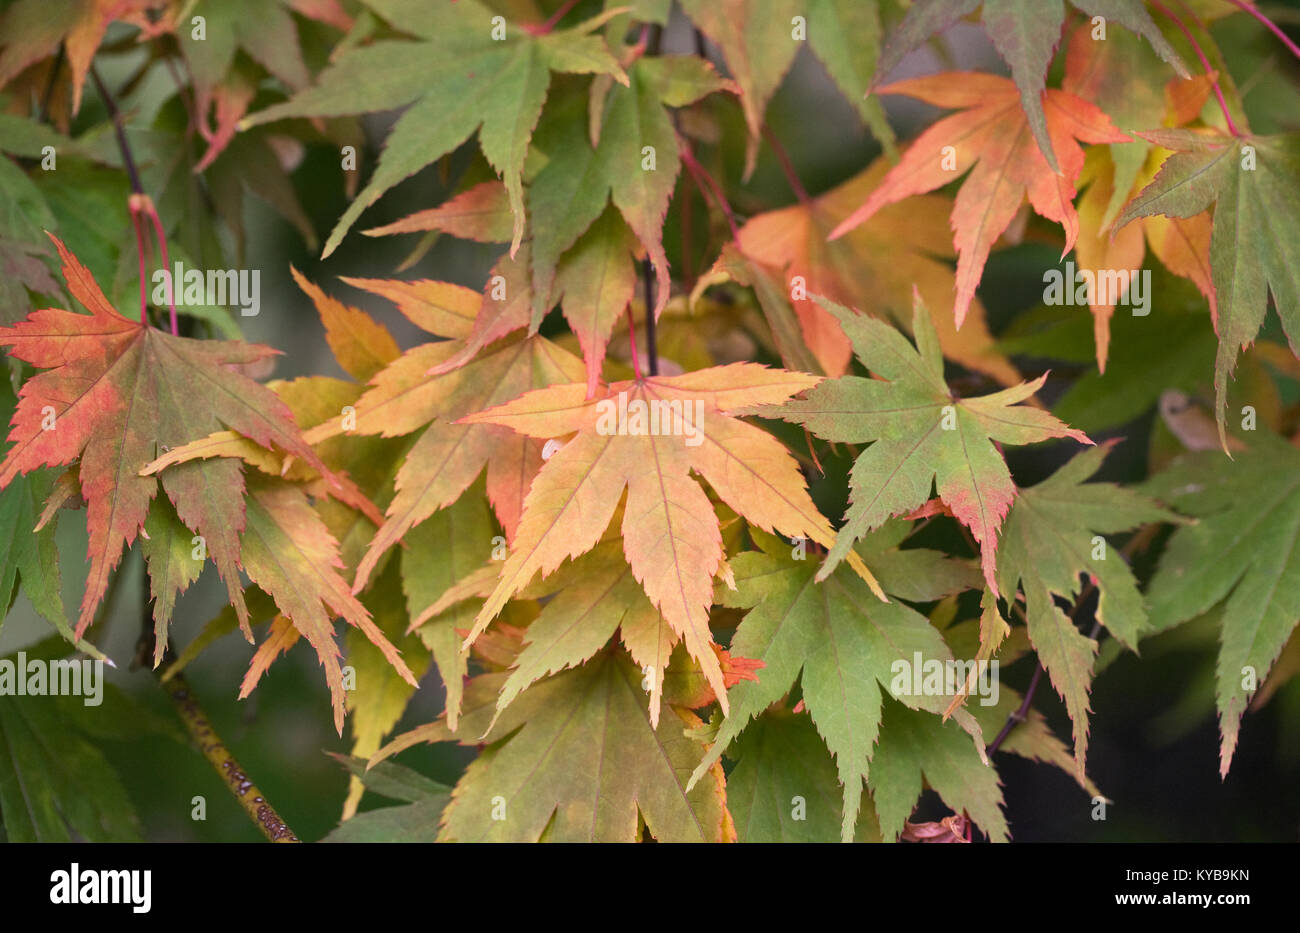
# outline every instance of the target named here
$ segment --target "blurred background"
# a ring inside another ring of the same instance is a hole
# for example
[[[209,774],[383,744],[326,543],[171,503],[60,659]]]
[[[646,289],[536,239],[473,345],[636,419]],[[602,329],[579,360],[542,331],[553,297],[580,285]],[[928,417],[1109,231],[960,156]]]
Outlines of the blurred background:
[[[1142,658],[1110,655],[1094,686],[1090,775],[1113,803],[1104,821],[1092,821],[1084,792],[1062,771],[1003,753],[996,757],[1015,841],[1300,841],[1300,680],[1294,680],[1244,720],[1239,751],[1227,780],[1218,777],[1218,730],[1213,711],[1215,631],[1195,622],[1143,644]],[[312,650],[302,643],[276,662],[248,700],[235,700],[253,648],[233,634],[217,641],[189,666],[187,676],[224,740],[292,828],[306,840],[319,839],[337,825],[348,782],[346,772],[324,752],[346,753],[350,743],[333,732],[326,685]],[[185,742],[171,707],[147,669],[131,670],[145,596],[138,553],[129,554],[118,571],[122,579],[90,635],[119,666],[108,678],[127,695],[137,731],[96,742],[119,774],[148,840],[255,841],[261,838],[204,759]],[[274,378],[316,374],[345,377],[327,349],[317,313],[289,276],[291,264],[335,297],[370,311],[407,347],[421,339],[394,307],[339,282],[336,276],[389,277],[411,254],[418,237],[367,238],[353,233],[325,263],[294,226],[256,196],[243,201],[246,266],[261,269],[262,313],[237,321],[247,339],[281,349]],[[806,188],[815,196],[854,175],[879,154],[878,146],[813,56],[804,49],[769,107],[768,122],[790,153]],[[1252,19],[1233,17],[1212,29],[1229,62],[1254,72],[1235,74],[1257,132],[1297,129],[1300,117],[1296,63]],[[1018,316],[1041,309],[1041,270],[1057,265],[1059,250],[1031,236],[992,255],[980,289],[994,335],[1002,335]],[[744,128],[737,107],[716,108],[727,144],[718,154],[731,201],[742,217],[793,202],[793,196],[767,146],[749,183],[740,184]],[[337,147],[324,141],[297,152],[290,178],[316,235],[322,239],[348,203]],[[440,167],[434,166],[395,188],[366,213],[360,226],[375,227],[440,202],[475,154],[473,142]],[[901,63],[896,78],[950,68],[1006,72],[978,25],[963,24]],[[480,289],[500,248],[441,237],[398,277],[446,280]],[[1098,478],[1130,482],[1144,478],[1156,416],[1149,410],[1139,418],[1092,436],[1126,438]],[[225,604],[224,588],[211,567],[177,604],[171,635],[175,645],[184,647]],[[65,605],[79,605],[84,580],[86,541],[81,513],[66,513],[58,528]],[[121,101],[135,125],[150,126],[175,105],[175,86],[158,69]],[[441,783],[453,783],[474,752],[444,745],[411,749],[399,759]],[[0,630],[0,657],[50,636],[50,630],[21,595]],[[1051,405],[1091,365],[1091,343],[1076,362],[1015,357],[1025,373],[1054,367],[1044,398]],[[1016,481],[1027,486],[1051,473],[1071,452],[1059,444],[1009,454]],[[908,99],[888,98],[885,105],[901,143],[909,139],[938,112]],[[443,708],[443,688],[431,671],[395,732],[428,722]],[[843,509],[845,462],[832,462],[813,492],[828,515]],[[367,142],[358,168],[365,177],[391,122],[391,115],[362,120]],[[140,63],[129,53],[101,57],[99,66],[109,87],[119,87]],[[1059,700],[1045,684],[1034,702],[1065,740],[1070,726]],[[677,12],[663,36],[663,51],[691,51],[695,40]],[[1022,659],[1004,670],[1005,683],[1022,691],[1032,674],[1033,659]],[[103,106],[90,93],[72,131],[104,122]],[[1296,37],[1300,30],[1294,5],[1272,3],[1269,12]],[[946,812],[928,792],[917,819],[937,819]],[[329,47],[308,23],[303,38],[319,58]],[[207,800],[207,820],[191,820],[191,799],[198,794]],[[134,256],[123,208],[120,229],[125,253]],[[362,810],[391,803],[367,793]],[[1272,314],[1266,335],[1282,337]],[[60,221],[79,223],[74,205]]]

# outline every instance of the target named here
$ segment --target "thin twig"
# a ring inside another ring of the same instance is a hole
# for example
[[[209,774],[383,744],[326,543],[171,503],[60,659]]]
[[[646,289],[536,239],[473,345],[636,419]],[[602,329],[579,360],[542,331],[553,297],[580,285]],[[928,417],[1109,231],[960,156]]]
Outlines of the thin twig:
[[[131,188],[128,205],[136,235],[140,255],[141,295],[141,322],[148,325],[145,278],[144,273],[147,228],[143,226],[143,218],[148,218],[152,226],[159,248],[163,269],[166,275],[171,276],[165,232],[155,206],[143,188],[129,141],[126,135],[124,118],[113,96],[108,90],[98,73],[92,64],[90,74],[112,120],[118,145],[129,180]],[[176,282],[169,280],[168,298],[170,315],[170,329],[173,336],[177,336],[179,332],[175,301]]]
[[[678,134],[677,138],[682,161],[703,195],[707,198],[711,195],[725,215],[734,240],[739,240],[739,232],[735,215],[720,186],[698,162],[684,136]]]
[[[1019,707],[1009,715],[1001,730],[992,742],[987,746],[986,754],[991,755],[995,753],[1015,726],[1026,719],[1036,691],[1044,673],[1044,669],[1040,663],[1036,668],[1028,688]]]
[[[648,374],[653,377],[659,375],[655,316],[653,312],[655,305],[654,280],[651,260],[646,258],[641,265],[644,299],[646,312],[645,321],[645,331],[647,351]]]
[[[167,693],[190,734],[197,743],[201,751],[238,801],[241,807],[269,840],[276,843],[292,843],[301,841],[292,831],[245,772],[212,727],[205,712],[198,702],[183,675],[178,673],[161,685]]]
[[[135,195],[144,193],[129,142],[126,137],[124,119],[114,97],[110,93],[104,84],[96,68],[92,65],[90,69],[91,78],[109,114],[113,124],[119,149],[121,153],[132,191]]]

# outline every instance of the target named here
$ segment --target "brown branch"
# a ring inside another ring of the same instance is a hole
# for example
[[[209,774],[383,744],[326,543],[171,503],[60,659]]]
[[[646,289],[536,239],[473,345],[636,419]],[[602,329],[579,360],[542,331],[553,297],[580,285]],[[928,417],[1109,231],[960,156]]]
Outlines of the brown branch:
[[[201,751],[253,822],[272,843],[292,843],[301,841],[292,831],[241,767],[230,751],[218,736],[182,674],[177,673],[161,685],[171,699],[180,717]]]

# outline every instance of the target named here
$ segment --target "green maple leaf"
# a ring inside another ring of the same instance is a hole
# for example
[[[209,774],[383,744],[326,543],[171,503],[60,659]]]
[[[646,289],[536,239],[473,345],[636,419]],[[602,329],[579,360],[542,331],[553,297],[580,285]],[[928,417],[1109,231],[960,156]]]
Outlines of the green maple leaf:
[[[55,538],[56,521],[38,521],[43,505],[50,497],[55,481],[53,471],[41,470],[20,477],[0,492],[0,627],[16,596],[19,583],[36,610],[51,623],[68,641],[95,658],[101,659],[105,656],[84,640],[77,639],[68,620],[62,600],[57,548]],[[11,417],[17,401],[9,380],[0,378],[0,418]]]
[[[464,744],[489,743],[457,784],[443,818],[440,841],[636,841],[641,820],[658,842],[723,842],[731,835],[720,771],[693,791],[684,790],[686,777],[703,752],[703,745],[684,730],[697,728],[701,722],[687,710],[667,709],[658,726],[652,728],[645,705],[641,673],[623,651],[608,650],[576,669],[566,671],[528,688],[483,734],[493,716],[504,675],[484,674],[467,685],[465,710],[455,734],[440,721],[396,739],[372,759],[372,765],[416,741],[458,740]]]
[[[1147,621],[1144,602],[1131,572],[1120,553],[1109,547],[1102,534],[1124,532],[1146,523],[1180,519],[1138,492],[1109,483],[1083,483],[1099,469],[1112,444],[1083,451],[1046,480],[1020,492],[1006,520],[998,560],[998,578],[1004,597],[1013,601],[1018,588],[1023,589],[1028,636],[1074,724],[1075,760],[1078,777],[1083,776],[1088,738],[1088,698],[1098,644],[1080,632],[1072,619],[1057,606],[1056,596],[1074,603],[1080,594],[1080,574],[1091,575],[1101,594],[1095,615],[1124,646],[1135,650]]]
[[[727,755],[737,763],[727,778],[727,800],[740,842],[839,842],[842,796],[835,764],[809,716],[775,708],[754,719],[733,744]],[[870,798],[863,801],[854,841],[879,841],[879,830]]]
[[[1047,376],[990,395],[963,400],[950,391],[943,377],[943,359],[933,321],[917,295],[914,301],[915,348],[892,326],[814,295],[815,299],[838,319],[860,359],[880,380],[851,376],[821,382],[801,400],[740,411],[802,424],[822,439],[852,444],[875,442],[857,459],[850,474],[850,502],[844,524],[816,579],[825,579],[864,533],[925,504],[935,481],[939,497],[979,541],[985,579],[997,595],[994,569],[998,530],[1017,492],[996,442],[1021,445],[1066,435],[1088,445],[1093,442],[1043,410],[1015,405],[1039,390]]]
[[[457,148],[477,130],[483,155],[503,177],[515,218],[511,252],[518,250],[524,231],[522,172],[532,133],[545,103],[551,72],[609,74],[624,84],[628,80],[599,35],[590,34],[610,17],[607,13],[571,29],[534,36],[518,24],[494,23],[494,12],[475,0],[431,4],[420,0],[367,0],[368,7],[417,41],[386,39],[346,52],[320,75],[316,83],[287,101],[253,115],[240,125],[246,127],[292,116],[335,116],[407,108],[394,126],[372,177],[336,224],[325,245],[323,255],[330,255],[363,211],[397,183]]]
[[[881,52],[876,74],[883,76],[929,37],[945,30],[983,5],[982,20],[987,34],[1004,61],[1010,66],[1030,127],[1044,157],[1054,171],[1060,172],[1050,141],[1042,101],[1047,72],[1060,39],[1065,17],[1064,0],[916,0]],[[1154,23],[1141,0],[1069,0],[1073,5],[1088,16],[1101,16],[1146,38],[1159,55],[1173,66],[1181,77],[1190,77],[1185,64]]]
[[[684,107],[728,85],[707,62],[691,55],[643,56],[627,69],[627,86],[615,86],[589,106],[599,134],[597,138],[588,119],[588,93],[566,95],[544,116],[533,146],[540,165],[528,188],[529,225],[533,235],[532,264],[533,298],[532,325],[535,330],[553,302],[558,262],[584,247],[578,240],[596,223],[611,200],[651,260],[657,273],[656,314],[662,312],[670,293],[669,267],[662,243],[662,226],[681,166],[676,132],[668,108]],[[612,321],[626,306],[622,290],[595,306],[604,320]],[[620,249],[619,231],[607,230],[600,235],[619,239],[607,249]],[[597,327],[602,349],[610,328],[608,324]],[[583,333],[569,309],[565,307],[576,332]]]
[[[451,789],[395,762],[383,762],[373,768],[368,768],[365,758],[332,754],[351,773],[353,781],[364,784],[364,789],[389,798],[404,801],[403,805],[372,810],[349,818],[320,841],[331,843],[386,842],[435,842],[438,833],[440,817],[450,798]]]
[[[868,774],[879,729],[883,697],[895,677],[894,662],[912,663],[915,652],[928,660],[952,660],[947,644],[925,617],[899,602],[879,602],[860,578],[850,572],[837,573],[820,585],[815,585],[816,565],[776,537],[752,530],[763,551],[743,553],[732,560],[737,590],[719,590],[723,605],[750,610],[736,631],[730,649],[738,656],[763,661],[757,681],[742,681],[727,691],[731,708],[710,751],[696,769],[691,782],[698,781],[752,719],[788,692],[799,676],[805,705],[836,762],[843,790],[842,839],[852,840],[865,778]],[[949,696],[900,695],[904,703],[939,714],[948,706]],[[963,709],[956,716],[983,747],[978,727]]]
[[[1199,521],[1176,530],[1166,547],[1148,591],[1151,632],[1163,631],[1200,615],[1222,603],[1220,649],[1216,671],[1217,701],[1221,730],[1221,775],[1227,775],[1238,740],[1241,718],[1256,688],[1265,678],[1300,619],[1300,452],[1280,438],[1263,433],[1230,464],[1216,450],[1188,454],[1146,483],[1142,489]]]
[[[1003,799],[996,771],[983,758],[983,743],[975,744],[954,722],[908,708],[900,703],[889,701],[885,706],[879,744],[872,759],[872,768],[868,778],[882,838],[888,841],[896,839],[914,808],[925,783],[956,813],[966,812],[992,841],[1006,841],[1010,832],[1001,809]]]
[[[878,97],[868,94],[872,80],[876,77],[881,37],[879,2],[865,2],[861,0],[814,0],[808,6],[808,39],[812,50],[845,96],[854,106],[891,159],[896,156],[894,135]]]
[[[133,841],[140,839],[140,823],[120,776],[98,747],[98,739],[135,740],[149,732],[184,741],[174,720],[138,706],[115,686],[100,680],[100,705],[87,708],[85,696],[6,695],[0,703],[0,803],[4,833],[9,842]],[[22,650],[28,665],[67,659],[68,646],[61,638],[50,638]],[[17,658],[11,655],[4,661],[16,667]]]
[[[1215,206],[1210,258],[1217,308],[1215,327],[1220,339],[1215,368],[1216,412],[1221,441],[1226,449],[1225,418],[1227,382],[1235,367],[1238,352],[1252,344],[1264,321],[1270,290],[1281,322],[1293,348],[1300,344],[1300,241],[1293,232],[1300,219],[1300,134],[1230,137],[1201,135],[1190,131],[1166,130],[1140,134],[1150,141],[1178,151],[1166,160],[1154,180],[1133,199],[1116,222],[1116,229],[1137,218],[1157,214],[1187,218]]]

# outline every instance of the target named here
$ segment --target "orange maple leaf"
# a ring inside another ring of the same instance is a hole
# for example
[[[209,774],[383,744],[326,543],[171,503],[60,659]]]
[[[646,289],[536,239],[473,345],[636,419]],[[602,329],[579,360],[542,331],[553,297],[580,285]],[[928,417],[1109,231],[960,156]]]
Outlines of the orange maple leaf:
[[[1083,167],[1084,153],[1076,140],[1094,143],[1130,141],[1097,106],[1068,92],[1048,88],[1043,100],[1049,134],[1062,174],[1053,173],[1035,142],[1020,101],[1019,92],[1012,80],[982,73],[960,72],[939,74],[892,83],[879,89],[878,93],[902,94],[942,107],[962,110],[935,123],[919,136],[866,202],[830,233],[833,240],[858,226],[886,205],[940,188],[971,171],[956,197],[950,220],[958,257],[954,319],[959,328],[964,321],[994,242],[1010,225],[1026,195],[1034,211],[1046,218],[1062,224],[1066,233],[1062,257],[1073,248],[1080,227],[1073,203],[1076,192],[1074,184]]]
[[[835,535],[809,496],[794,458],[773,436],[726,413],[743,406],[780,403],[819,382],[821,378],[747,363],[737,363],[679,375],[613,383],[597,398],[588,398],[585,383],[558,385],[529,392],[511,402],[461,418],[460,424],[499,424],[536,439],[572,437],[545,462],[532,484],[512,546],[495,588],[480,611],[465,646],[474,641],[510,599],[540,571],[546,577],[565,560],[590,551],[605,530],[627,489],[622,527],[624,555],[651,602],[682,639],[726,711],[726,680],[707,625],[714,580],[724,560],[719,520],[703,487],[689,477],[692,469],[701,475],[724,503],[761,529],[831,544]],[[854,554],[854,566],[874,585],[874,579]]]

